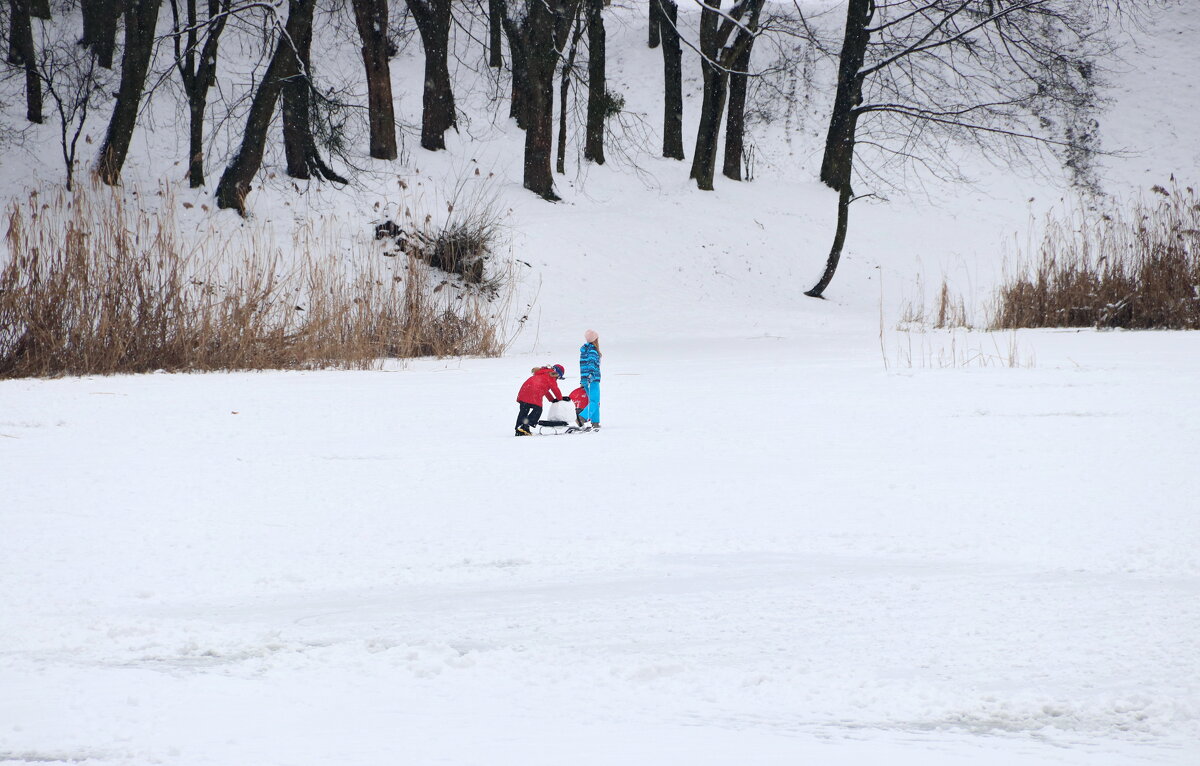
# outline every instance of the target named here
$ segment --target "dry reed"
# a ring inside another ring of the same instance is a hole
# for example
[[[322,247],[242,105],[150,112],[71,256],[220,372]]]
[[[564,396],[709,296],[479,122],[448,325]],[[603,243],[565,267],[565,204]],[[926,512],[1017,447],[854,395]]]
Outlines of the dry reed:
[[[1128,210],[1102,215],[1079,212],[1065,219],[1050,217],[1036,263],[1010,279],[999,290],[991,324],[992,328],[1064,327],[1200,329],[1200,207],[1193,189],[1154,187],[1156,201],[1139,201]]]
[[[899,329],[906,330],[914,328],[932,327],[940,329],[966,328],[971,326],[965,301],[962,296],[951,290],[948,280],[943,278],[933,309],[926,307],[922,280],[918,274],[916,285],[917,299],[902,301]]]
[[[214,229],[197,236],[181,237],[169,191],[155,212],[129,208],[118,192],[105,187],[80,185],[73,193],[34,194],[9,208],[5,253],[0,254],[0,377],[16,377],[171,371],[319,368],[369,368],[385,357],[497,355],[503,351],[504,300],[493,292],[485,295],[433,278],[427,265],[414,258],[381,258],[365,240],[338,246],[325,234],[302,231],[286,259],[262,228],[234,234]]]

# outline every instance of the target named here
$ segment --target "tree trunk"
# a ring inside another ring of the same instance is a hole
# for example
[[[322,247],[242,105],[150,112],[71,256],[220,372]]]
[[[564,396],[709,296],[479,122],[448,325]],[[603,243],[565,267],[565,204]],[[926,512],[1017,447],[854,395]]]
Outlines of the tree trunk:
[[[821,180],[839,192],[837,227],[825,269],[820,279],[805,295],[820,298],[835,274],[842,252],[848,229],[848,214],[852,196],[852,175],[855,137],[858,114],[856,108],[861,102],[862,78],[860,74],[870,36],[869,26],[875,10],[875,0],[849,0],[843,46],[839,63],[838,83],[821,170]]]
[[[23,49],[23,41],[26,35],[25,28],[29,29],[28,35],[32,37],[32,30],[29,9],[27,0],[9,0],[10,16],[9,20],[8,49],[6,60],[9,65],[18,66],[24,64]]]
[[[553,106],[554,76],[561,48],[570,29],[576,4],[567,5],[561,0],[524,0],[523,14],[518,22],[506,9],[502,17],[513,61],[513,113],[525,133],[523,184],[526,188],[551,201],[559,199],[553,188]]]
[[[47,20],[51,19],[51,10],[49,0],[30,0],[29,7],[29,12],[31,17]]]
[[[388,49],[388,0],[353,0],[353,8],[361,43],[361,50],[366,79],[368,95],[369,147],[370,156],[379,159],[392,160],[397,158],[396,131]]]
[[[809,290],[803,293],[807,296],[817,298],[823,297],[823,292],[829,285],[837,268],[842,252],[848,229],[848,213],[851,200],[851,193],[848,183],[839,191],[838,216],[834,240],[827,261],[826,267],[819,281]]]
[[[700,24],[699,39],[703,83],[701,108],[690,176],[701,190],[713,190],[716,154],[721,122],[727,91],[728,75],[719,60],[723,46],[720,37],[720,24],[723,16],[720,12],[721,0],[704,0]]]
[[[456,125],[455,104],[448,66],[448,39],[451,22],[451,0],[406,0],[417,23],[425,51],[425,75],[424,79],[421,147],[430,150],[445,150],[445,132]]]
[[[27,119],[33,123],[41,125],[44,121],[42,83],[37,69],[36,52],[30,26],[24,45],[25,49],[24,63],[26,92]]]
[[[117,24],[123,12],[125,0],[87,0],[82,2],[83,22],[83,34],[81,43],[96,55],[100,66],[111,70],[113,62]]]
[[[606,84],[606,34],[602,13],[604,0],[586,0],[588,17],[588,43],[589,47],[587,119],[584,154],[584,158],[602,166],[605,162],[604,149],[604,135],[605,121],[610,102]],[[651,6],[655,5],[655,0],[651,0]]]
[[[501,0],[488,0],[489,32],[489,66],[498,69],[503,67],[502,46],[502,24],[503,5]]]
[[[9,59],[10,64],[23,66],[25,74],[25,82],[27,118],[32,123],[40,124],[44,122],[42,84],[37,69],[37,56],[33,36],[29,0],[10,0],[11,19]]]
[[[510,117],[515,120],[518,128],[524,130],[528,128],[528,119],[529,109],[526,103],[530,86],[529,81],[526,50],[524,46],[514,47],[510,36],[510,53],[512,60],[512,74],[510,112]]]
[[[321,157],[312,131],[313,115],[312,96],[314,89],[311,78],[310,52],[312,37],[312,20],[314,3],[307,3],[308,11],[298,19],[294,33],[288,37],[294,49],[289,46],[282,70],[282,116],[287,175],[300,179],[318,178],[343,183],[348,182],[331,169]],[[303,0],[289,0],[293,9],[305,4]],[[293,12],[289,9],[289,28]]]
[[[556,173],[565,174],[565,161],[568,105],[567,101],[570,82],[570,68],[565,66],[562,70],[560,82],[560,99],[559,124],[556,159]]]
[[[206,93],[189,94],[189,158],[187,174],[190,188],[198,188],[204,185],[205,181],[203,141],[203,124],[206,107]]]
[[[662,9],[657,0],[651,0],[649,4],[648,15],[648,47],[652,49],[658,47],[662,38]]]
[[[173,38],[175,42],[176,63],[188,101],[189,121],[189,148],[187,177],[191,188],[202,187],[205,182],[203,137],[203,123],[207,102],[207,91],[215,84],[218,43],[226,23],[231,0],[207,0],[207,17],[202,23],[197,12],[196,0],[187,0],[186,17],[180,20],[177,0],[172,0],[171,5],[177,34]],[[206,32],[198,61],[196,50],[201,27]],[[181,26],[184,31],[182,35],[178,34]]]
[[[535,0],[529,4],[526,59],[528,88],[525,99],[526,117],[526,133],[523,182],[526,188],[548,200],[559,200],[554,190],[552,173],[553,79],[558,57],[554,44],[555,21],[553,13],[547,2]]]
[[[558,86],[558,163],[555,169],[561,174],[566,173],[566,114],[568,110],[566,106],[566,99],[571,89],[571,74],[575,72],[575,56],[580,50],[580,39],[583,35],[583,29],[586,24],[581,14],[575,13],[575,34],[571,34],[571,48],[563,64],[563,74]]]
[[[753,41],[764,0],[753,0],[735,5],[727,15],[720,12],[720,0],[704,0],[700,29],[700,44],[703,81],[703,97],[691,175],[701,190],[712,190],[721,120],[726,102],[730,70],[745,48]],[[732,45],[726,44],[735,30],[740,32]],[[740,20],[749,13],[745,23]]]
[[[875,0],[849,0],[843,46],[840,57],[837,88],[820,173],[820,180],[835,190],[841,191],[850,187],[858,113],[856,109],[862,102],[862,78],[860,74],[870,36],[869,26],[875,10]]]
[[[510,118],[514,119],[521,130],[528,129],[527,120],[528,110],[526,103],[529,88],[528,65],[528,42],[527,37],[528,17],[519,24],[514,22],[505,14],[503,18],[503,26],[508,39],[512,66],[510,112]]]
[[[683,135],[683,110],[681,44],[676,26],[677,22],[678,6],[674,0],[650,0],[654,3],[662,3],[660,12],[664,69],[664,112],[663,135],[663,157],[684,160]]]
[[[190,133],[189,183],[193,189],[203,185],[205,181],[203,146],[203,121],[206,108],[208,90],[216,83],[218,41],[229,16],[219,14],[230,9],[231,0],[208,0],[210,26],[202,51],[194,80],[195,90],[190,96],[190,114],[193,124]],[[220,16],[216,21],[212,21],[214,16]]]
[[[136,123],[151,57],[161,0],[129,0],[125,13],[125,40],[120,84],[112,115],[97,164],[97,170],[104,183],[115,185],[119,180]]]
[[[101,2],[86,2],[82,4],[82,35],[79,43],[86,48],[90,48],[97,42],[101,20],[100,8]]]
[[[280,104],[287,175],[302,180],[310,179],[312,175],[309,161],[309,142],[315,144],[311,134],[311,104],[310,85],[307,80],[306,51],[311,44],[312,28],[312,17],[315,4],[289,0],[289,39],[280,41],[286,50],[280,76],[282,82]],[[291,22],[294,18],[298,21],[294,27]],[[301,6],[306,9],[302,17]]]
[[[726,99],[728,74],[717,67],[705,62],[703,66],[703,97],[692,167],[690,177],[694,179],[701,190],[713,190],[716,156],[722,115]]]
[[[570,82],[578,50],[578,44],[583,32],[584,21],[581,16],[576,15],[575,31],[572,37],[569,52],[561,69],[559,124],[557,147],[556,172],[560,174],[565,174],[565,162],[568,107],[568,98]]]
[[[288,66],[295,66],[296,54],[290,41],[296,39],[306,23],[310,26],[315,0],[292,0],[284,34],[278,38],[272,58],[252,100],[239,149],[223,173],[216,192],[218,206],[223,209],[234,208],[242,215],[246,215],[245,199],[251,190],[251,183],[261,166],[267,134]]]
[[[729,88],[723,170],[723,175],[733,180],[741,181],[744,147],[745,107],[748,82],[748,74],[754,38],[739,32],[738,39],[742,48],[733,63],[732,71],[729,75]]]

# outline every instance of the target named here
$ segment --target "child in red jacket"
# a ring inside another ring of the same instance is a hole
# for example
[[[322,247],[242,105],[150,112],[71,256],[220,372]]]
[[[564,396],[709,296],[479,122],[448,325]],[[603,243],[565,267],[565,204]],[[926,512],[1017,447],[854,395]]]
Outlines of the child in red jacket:
[[[544,398],[549,398],[551,402],[556,402],[563,398],[556,381],[562,378],[566,368],[558,364],[548,367],[532,368],[533,375],[525,381],[519,391],[517,399],[519,410],[516,423],[515,436],[531,436],[533,426],[537,424],[542,414],[542,402]]]
[[[574,406],[576,411],[576,421],[577,427],[582,428],[585,422],[582,416],[582,412],[588,407],[588,398],[586,390],[581,386],[572,391],[566,398],[570,400]]]

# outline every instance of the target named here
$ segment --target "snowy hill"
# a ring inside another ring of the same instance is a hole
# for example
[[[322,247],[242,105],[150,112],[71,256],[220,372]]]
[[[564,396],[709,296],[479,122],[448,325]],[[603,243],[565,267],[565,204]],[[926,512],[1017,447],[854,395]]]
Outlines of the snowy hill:
[[[627,336],[684,332],[716,315],[726,325],[750,306],[749,329],[790,316],[805,324],[862,314],[877,320],[879,292],[870,280],[882,268],[890,322],[923,278],[928,288],[948,275],[973,304],[989,296],[1014,237],[1024,244],[1037,234],[1041,215],[1069,194],[1051,178],[1015,177],[1009,170],[965,159],[966,184],[940,182],[929,175],[893,176],[878,198],[855,205],[847,252],[828,307],[795,298],[822,270],[832,234],[836,195],[815,181],[827,119],[831,62],[810,63],[816,83],[801,103],[779,107],[775,80],[751,94],[770,108],[771,120],[751,125],[756,181],[740,184],[720,178],[715,193],[700,193],[686,177],[689,164],[657,157],[661,116],[661,54],[645,46],[644,6],[616,4],[610,10],[610,87],[625,97],[628,119],[612,127],[610,162],[602,167],[583,162],[576,132],[570,136],[567,174],[556,181],[564,203],[546,206],[520,188],[522,134],[507,118],[502,99],[507,84],[476,65],[479,30],[460,29],[455,79],[462,123],[442,154],[420,150],[409,127],[399,163],[373,161],[357,149],[350,188],[287,180],[278,146],[272,146],[249,205],[254,221],[274,226],[282,249],[296,224],[322,218],[341,231],[360,234],[381,218],[406,208],[440,217],[459,183],[466,184],[458,196],[493,198],[504,211],[513,255],[531,266],[522,270],[524,302],[545,318],[539,338],[556,337],[557,325],[602,324]],[[1103,189],[1118,198],[1137,194],[1176,175],[1183,184],[1200,162],[1195,121],[1172,117],[1194,102],[1195,85],[1185,74],[1200,23],[1196,7],[1182,2],[1155,16],[1145,28],[1130,27],[1122,61],[1112,61],[1107,110],[1100,115],[1101,147],[1120,156],[1100,158]],[[188,190],[182,179],[187,131],[176,128],[180,96],[169,79],[156,88],[143,119],[151,128],[136,131],[125,180],[146,199],[167,182],[177,203],[190,205],[196,231],[222,225],[241,226],[227,213],[201,214],[201,206],[213,207],[210,189]],[[0,172],[0,197],[10,199],[63,181],[57,127],[50,123],[11,139]],[[340,88],[360,88],[356,44],[345,24],[324,30],[319,75]],[[407,126],[420,125],[421,50],[415,36],[393,63],[399,118]],[[217,176],[241,129],[239,111],[211,126],[209,176]],[[700,76],[694,61],[684,69],[685,143],[694,137]],[[841,4],[821,2],[803,6],[831,39],[839,34]],[[78,160],[86,168],[103,133],[104,113],[88,122]],[[237,104],[244,72],[254,64],[234,58],[226,78],[227,100]],[[20,124],[20,81],[9,79],[3,99],[11,125]],[[682,8],[680,28],[694,31],[700,14]],[[596,271],[629,277],[610,288]],[[645,322],[625,309],[630,303],[650,312]],[[159,46],[157,67],[170,63],[165,46]],[[803,42],[784,38],[785,44],[803,50]]]
[[[1034,238],[1040,214],[1067,195],[1051,182],[972,163],[973,185],[934,183],[856,205],[846,256],[826,302],[800,296],[822,269],[831,234],[836,195],[815,182],[824,111],[816,102],[800,124],[759,126],[757,179],[700,193],[687,180],[687,166],[635,147],[603,168],[570,163],[553,206],[520,188],[520,133],[489,104],[499,86],[461,62],[455,72],[464,123],[444,154],[409,147],[396,165],[364,159],[354,186],[295,188],[270,166],[250,201],[252,220],[286,235],[298,220],[360,233],[388,209],[442,210],[461,176],[498,200],[520,275],[513,311],[530,315],[504,358],[389,361],[379,371],[154,375],[0,382],[0,760],[14,764],[524,764],[1195,764],[1200,758],[1200,516],[1199,334],[1080,331],[899,333],[902,306],[947,278],[980,311],[1010,252]],[[1194,72],[1200,49],[1200,6],[1187,2],[1130,34],[1140,47],[1114,76],[1101,126],[1105,145],[1129,151],[1103,163],[1107,191],[1126,196],[1171,176],[1192,184],[1200,163]],[[603,338],[604,426],[598,434],[513,439],[514,395],[532,363],[561,362],[577,384],[576,351],[588,326]],[[140,130],[127,170],[130,189],[171,183],[181,219],[198,231],[243,225],[233,212],[212,213],[211,191],[183,188],[176,130]],[[645,49],[645,5],[612,5],[609,20],[610,75],[631,113],[656,125],[659,52]],[[49,130],[8,145],[0,165],[0,190],[9,198],[63,178]],[[419,122],[420,49],[415,43],[397,58],[398,105],[407,124]],[[355,65],[352,40],[327,72]],[[152,109],[162,125],[175,108],[166,95]],[[5,114],[15,115],[14,82],[4,82]],[[687,137],[694,131],[695,94],[685,107]],[[692,91],[700,73],[684,60]]]

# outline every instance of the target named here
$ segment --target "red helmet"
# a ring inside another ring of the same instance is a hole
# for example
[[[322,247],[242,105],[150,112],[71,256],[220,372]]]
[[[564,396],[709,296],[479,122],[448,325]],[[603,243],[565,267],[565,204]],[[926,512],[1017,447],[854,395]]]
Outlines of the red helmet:
[[[555,373],[555,378],[561,379],[565,377],[565,369],[561,364],[556,364],[551,367],[551,370]]]

